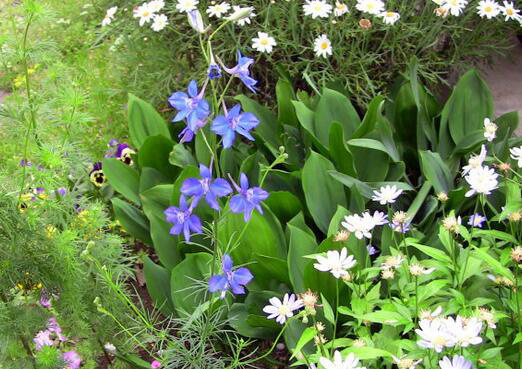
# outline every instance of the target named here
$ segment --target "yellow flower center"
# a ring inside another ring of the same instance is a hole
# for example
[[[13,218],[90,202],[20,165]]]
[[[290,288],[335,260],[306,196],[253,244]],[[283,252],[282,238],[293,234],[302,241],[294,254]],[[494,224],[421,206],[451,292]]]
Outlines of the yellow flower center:
[[[150,15],[150,12],[146,11],[143,13],[144,18],[145,17],[146,17]]]
[[[514,11],[512,9],[508,8],[507,10],[506,8],[506,13],[509,15],[513,15],[514,13]]]
[[[487,7],[486,6],[484,10],[487,14],[488,13],[492,11],[492,7],[488,6]]]
[[[437,336],[433,341],[434,344],[438,346],[443,346],[445,345],[447,341],[445,337],[441,336]]]
[[[328,43],[326,42],[322,42],[321,45],[321,49],[327,49],[328,47]]]
[[[267,39],[263,39],[259,41],[261,42],[260,43],[263,45],[268,45],[268,40]]]
[[[279,315],[283,315],[285,316],[291,312],[291,310],[285,305],[281,305],[278,309],[278,311]]]
[[[394,13],[392,12],[388,12],[386,13],[387,17],[393,17]]]

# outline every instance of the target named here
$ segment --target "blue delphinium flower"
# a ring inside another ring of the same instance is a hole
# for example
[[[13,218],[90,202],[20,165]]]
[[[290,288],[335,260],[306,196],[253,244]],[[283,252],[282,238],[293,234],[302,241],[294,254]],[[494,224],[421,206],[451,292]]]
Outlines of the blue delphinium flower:
[[[237,65],[231,68],[224,67],[224,70],[228,73],[236,77],[240,78],[247,88],[249,88],[252,92],[256,93],[256,88],[254,87],[258,81],[250,77],[250,72],[248,68],[254,63],[254,59],[243,56],[239,50],[237,52],[237,57],[238,61]]]
[[[211,79],[217,79],[221,77],[222,76],[221,69],[218,64],[211,64],[208,69],[207,72],[208,77]]]
[[[232,197],[229,204],[230,208],[233,213],[244,213],[244,222],[248,222],[255,207],[262,215],[263,211],[261,205],[261,201],[265,200],[270,195],[266,191],[259,187],[255,187],[249,188],[248,177],[243,173],[240,174],[240,187],[232,180],[232,182],[238,193]]]
[[[198,130],[206,125],[207,121],[206,118],[204,119],[197,119],[192,122],[187,122],[187,125],[177,137],[181,137],[180,143],[189,142],[191,142]]]
[[[222,300],[226,296],[226,292],[231,289],[233,294],[244,294],[245,292],[244,286],[246,286],[253,278],[253,276],[249,270],[243,267],[233,270],[233,262],[231,258],[228,254],[224,254],[222,262],[223,274],[212,276],[209,280],[209,292],[213,293],[221,290],[221,296]]]
[[[225,107],[225,115],[218,116],[212,121],[211,131],[223,137],[223,146],[225,149],[231,147],[235,138],[236,132],[250,140],[254,140],[249,131],[254,128],[259,124],[259,121],[253,113],[247,112],[241,113],[241,109],[239,104],[236,104],[231,110],[227,112]]]
[[[182,231],[186,242],[190,241],[191,231],[195,233],[202,233],[202,227],[200,219],[197,215],[192,214],[193,207],[187,204],[185,196],[181,194],[180,199],[180,203],[179,207],[173,206],[168,207],[164,212],[167,221],[174,224],[169,233],[173,235],[179,235]]]
[[[198,94],[197,82],[193,80],[188,84],[188,94],[181,91],[174,92],[168,100],[171,106],[175,108],[178,112],[172,121],[175,122],[181,121],[185,119],[190,126],[198,120],[203,120],[209,116],[210,110],[207,100],[203,98],[204,93],[204,89]]]
[[[476,213],[476,214],[471,215],[468,221],[468,225],[475,227],[482,228],[483,222],[484,222],[488,219],[486,217],[481,215],[480,213]]]
[[[225,179],[217,178],[212,182],[212,166],[209,168],[202,164],[200,164],[200,171],[201,179],[193,178],[189,178],[184,181],[180,191],[183,194],[187,196],[193,196],[192,205],[194,208],[203,196],[210,207],[216,210],[220,209],[217,198],[226,196],[232,192],[232,189],[230,185]]]

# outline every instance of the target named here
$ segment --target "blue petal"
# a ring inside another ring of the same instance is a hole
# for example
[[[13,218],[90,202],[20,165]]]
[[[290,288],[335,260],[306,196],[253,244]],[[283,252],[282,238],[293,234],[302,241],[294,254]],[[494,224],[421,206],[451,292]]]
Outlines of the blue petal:
[[[229,129],[230,129],[230,126],[228,120],[222,115],[220,115],[213,120],[211,127],[211,131],[219,135],[224,136]]]
[[[238,126],[236,128],[236,132],[241,135],[250,140],[252,141],[256,140],[254,138],[249,132]]]
[[[188,208],[185,196],[183,194],[181,195],[180,196],[180,201],[179,199],[180,205],[180,211],[184,211]]]
[[[217,275],[211,277],[208,282],[209,288],[209,292],[213,293],[221,290],[226,289],[225,288],[227,284],[227,278],[223,275]]]
[[[188,221],[183,224],[183,232],[185,241],[188,242],[190,241],[190,229]]]
[[[201,196],[205,193],[202,186],[200,180],[199,180],[195,178],[187,178],[183,183],[180,190],[183,195],[190,196]]]
[[[181,121],[186,118],[189,113],[189,110],[180,110],[175,116],[172,120],[172,122],[177,122]]]
[[[231,199],[229,204],[230,208],[233,213],[242,213],[244,210],[246,205],[246,201],[242,195],[236,195],[231,198]]]
[[[234,281],[233,280],[229,282],[232,289],[232,292],[237,295],[244,294],[245,294],[245,290],[242,286],[238,284]]]
[[[221,178],[217,178],[210,186],[210,191],[218,197],[221,197],[229,195],[232,191],[232,189],[230,185],[226,180]]]
[[[213,209],[219,211],[220,207],[219,208],[219,203],[217,202],[216,197],[210,190],[206,195],[205,199],[209,206]]]
[[[183,225],[181,224],[176,224],[171,228],[169,233],[172,235],[179,235],[181,232],[183,228]]]
[[[229,120],[236,117],[240,114],[241,110],[241,108],[239,104],[235,104],[232,109],[228,112],[227,117]]]
[[[195,233],[202,233],[202,227],[201,222],[198,216],[196,215],[191,215],[188,221],[187,222],[190,227],[191,230]]]
[[[234,130],[230,129],[228,129],[223,137],[223,147],[226,149],[230,148],[232,145],[235,139],[235,134]]]
[[[248,190],[249,186],[248,178],[247,177],[244,173],[241,173],[240,178],[240,185],[242,190],[244,191]]]
[[[252,193],[252,200],[250,200],[254,203],[258,203],[264,200],[269,197],[269,193],[261,188],[259,187],[254,187]]]
[[[204,166],[206,165],[200,164],[199,169],[200,167],[200,173],[201,177],[205,179],[209,179],[212,178],[212,173],[211,168]]]
[[[168,100],[169,104],[173,107],[178,110],[183,110],[187,108],[187,99],[189,98],[187,94],[183,92],[178,91],[173,94]]]
[[[192,97],[196,97],[198,93],[197,86],[197,84],[195,80],[191,80],[188,86],[188,94]]]
[[[231,279],[237,283],[241,285],[247,285],[253,278],[253,276],[249,269],[245,268],[238,268],[233,274]]]
[[[233,266],[233,262],[231,258],[228,254],[225,253],[223,256],[222,265],[223,271],[226,273],[230,273],[232,270]]]
[[[260,122],[258,118],[257,118],[255,114],[248,112],[244,112],[240,117],[239,119],[238,126],[248,131],[249,131],[257,126]]]

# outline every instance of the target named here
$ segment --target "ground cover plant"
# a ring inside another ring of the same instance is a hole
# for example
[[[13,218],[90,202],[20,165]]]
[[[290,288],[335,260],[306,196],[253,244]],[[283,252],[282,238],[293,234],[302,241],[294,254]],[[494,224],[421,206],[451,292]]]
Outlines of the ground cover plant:
[[[138,61],[144,70],[142,76],[164,93],[180,86],[171,79],[176,78],[185,85],[191,77],[183,73],[176,75],[159,72],[175,63],[199,64],[203,68],[205,63],[199,56],[199,36],[186,25],[185,15],[197,10],[202,14],[205,26],[215,30],[225,19],[241,9],[251,9],[249,16],[226,25],[224,31],[216,35],[215,43],[220,46],[216,51],[216,59],[230,64],[238,47],[256,58],[253,69],[259,80],[258,88],[263,99],[273,99],[272,88],[277,80],[276,73],[266,73],[266,69],[285,68],[291,75],[300,77],[295,82],[318,90],[326,82],[337,81],[361,108],[377,94],[385,91],[408,63],[411,54],[419,58],[419,75],[433,86],[447,80],[453,71],[458,73],[478,61],[483,62],[493,55],[509,49],[509,39],[504,36],[519,28],[521,20],[517,2],[475,1],[383,1],[377,0],[329,1],[322,0],[298,1],[219,1],[211,2],[194,0],[162,1],[108,1],[106,14],[100,17],[103,36],[128,45],[129,57],[147,50],[172,50],[169,63],[159,66],[156,54],[148,68],[146,59]],[[161,78],[155,82],[148,77],[149,72]]]
[[[420,82],[414,58],[388,98],[375,96],[361,118],[343,92],[324,87],[317,95],[293,90],[291,79],[280,79],[276,85],[277,114],[243,94],[229,99],[226,89],[238,82],[251,89],[257,83],[249,68],[254,61],[238,52],[236,66],[220,68],[213,60],[215,32],[201,42],[202,53],[209,65],[207,76],[170,95],[174,125],[168,125],[151,105],[131,95],[128,106],[131,160],[123,155],[105,159],[96,168],[120,196],[112,199],[115,216],[130,234],[154,247],[159,262],[147,261],[144,267],[148,290],[163,313],[192,320],[206,319],[199,337],[206,347],[215,347],[228,333],[209,334],[210,320],[221,319],[243,337],[274,338],[274,346],[262,354],[240,357],[237,350],[223,358],[219,367],[233,368],[251,365],[270,355],[281,336],[300,365],[355,368],[362,359],[365,366],[434,367],[513,367],[520,363],[519,292],[520,183],[519,156],[521,139],[511,137],[519,121],[516,112],[495,117],[490,91],[474,70],[465,74],[442,106]],[[173,360],[182,367],[205,367],[210,359],[200,350],[182,361],[175,350],[158,359],[173,368]],[[205,29],[201,19],[196,12],[189,21],[196,31]],[[487,284],[500,287],[498,294],[487,289]]]
[[[223,41],[233,23],[254,19],[250,9],[239,10],[210,30],[199,12],[181,15],[152,0],[157,18],[134,17],[155,32],[170,18],[158,17],[160,12],[176,18],[196,36],[198,51],[182,77],[172,70],[164,86],[185,84],[162,96],[161,90],[133,90],[127,101],[128,138],[122,123],[126,68],[112,71],[104,56],[123,59],[126,54],[110,43],[110,28],[126,5],[110,9],[98,31],[86,34],[81,42],[68,34],[66,39],[90,57],[53,62],[54,56],[67,54],[71,48],[32,46],[30,27],[43,27],[54,17],[38,1],[23,2],[25,17],[12,24],[21,41],[6,39],[4,44],[12,48],[4,60],[11,64],[2,78],[12,83],[13,94],[2,107],[3,151],[9,157],[2,169],[1,286],[0,325],[9,334],[2,338],[0,354],[9,367],[76,368],[116,367],[153,368],[228,368],[304,366],[310,368],[508,368],[521,366],[520,273],[522,203],[520,189],[522,139],[511,136],[519,122],[517,113],[496,116],[490,92],[475,70],[464,73],[445,102],[433,97],[423,78],[423,58],[409,57],[386,95],[368,94],[369,104],[362,104],[341,85],[310,78],[305,89],[300,78],[292,79],[292,64],[269,72],[263,60],[250,58],[249,47],[235,44],[233,52]],[[103,3],[85,7],[77,23],[95,22]],[[254,94],[268,73],[274,84],[270,97]],[[77,82],[71,89],[51,89],[70,78]],[[257,48],[276,47],[272,41],[259,39]],[[21,154],[12,143],[21,138],[26,143]],[[158,45],[151,37],[144,55]],[[164,99],[159,109],[145,101]],[[112,72],[118,77],[88,78]],[[120,126],[107,128],[107,121],[114,119]],[[113,99],[107,105],[97,106],[110,95]],[[154,64],[159,59],[152,57],[142,62]],[[119,84],[111,90],[105,87],[113,81]],[[97,137],[94,147],[82,147]],[[127,84],[144,87],[145,81]]]

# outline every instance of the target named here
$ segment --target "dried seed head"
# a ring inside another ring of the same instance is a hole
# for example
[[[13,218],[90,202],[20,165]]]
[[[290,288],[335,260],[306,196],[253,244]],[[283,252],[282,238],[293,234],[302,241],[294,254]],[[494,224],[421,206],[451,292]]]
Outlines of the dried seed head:
[[[368,19],[364,19],[364,18],[359,21],[359,26],[363,29],[367,30],[371,28],[372,26],[372,24],[370,20]]]

